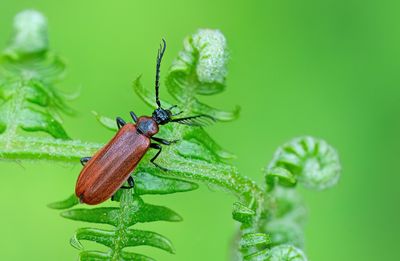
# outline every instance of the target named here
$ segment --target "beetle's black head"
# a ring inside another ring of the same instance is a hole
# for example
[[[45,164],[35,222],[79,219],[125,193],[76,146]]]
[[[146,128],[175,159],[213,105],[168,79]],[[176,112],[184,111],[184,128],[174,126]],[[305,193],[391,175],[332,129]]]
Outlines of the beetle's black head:
[[[172,112],[170,110],[159,107],[152,113],[152,118],[158,123],[156,124],[162,125],[166,124],[171,121]]]

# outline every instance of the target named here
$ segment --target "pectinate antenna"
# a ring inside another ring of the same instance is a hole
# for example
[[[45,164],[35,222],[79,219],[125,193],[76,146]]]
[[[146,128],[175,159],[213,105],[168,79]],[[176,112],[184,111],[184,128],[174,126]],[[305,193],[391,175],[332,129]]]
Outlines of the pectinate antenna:
[[[214,117],[208,115],[202,114],[201,115],[191,116],[189,117],[179,118],[171,120],[171,122],[175,122],[177,123],[186,125],[191,126],[206,126],[211,124],[215,122],[216,121]]]

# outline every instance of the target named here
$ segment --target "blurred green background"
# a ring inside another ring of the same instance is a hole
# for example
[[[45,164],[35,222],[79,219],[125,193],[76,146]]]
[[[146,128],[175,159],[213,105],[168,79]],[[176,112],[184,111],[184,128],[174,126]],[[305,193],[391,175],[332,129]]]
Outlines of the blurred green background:
[[[72,137],[89,141],[106,142],[113,134],[98,125],[89,111],[95,110],[105,115],[128,117],[128,111],[134,109],[139,115],[151,112],[131,91],[131,82],[138,74],[142,74],[145,85],[149,88],[153,87],[155,56],[161,37],[165,37],[169,43],[163,67],[163,73],[181,48],[183,38],[201,28],[219,28],[227,37],[231,56],[226,92],[214,97],[206,98],[207,102],[228,110],[236,105],[242,106],[241,117],[235,122],[218,124],[207,129],[223,147],[239,156],[234,162],[243,174],[249,176],[258,182],[262,181],[261,169],[269,162],[276,147],[296,136],[307,134],[324,138],[339,151],[343,166],[342,178],[337,186],[325,192],[302,191],[309,209],[309,218],[306,233],[306,252],[310,260],[395,260],[399,239],[399,184],[398,162],[400,142],[400,2],[383,0],[267,1],[119,1],[41,1],[3,0],[0,4],[0,45],[5,47],[10,35],[13,16],[25,8],[35,8],[48,16],[51,47],[68,61],[68,76],[61,85],[65,90],[75,90],[81,86],[81,97],[71,104],[80,112],[76,118],[65,118],[67,130]],[[72,192],[81,165],[69,166],[46,163],[19,163],[0,162],[0,195],[1,199],[0,232],[0,260],[75,260],[78,252],[67,243],[75,229],[86,225],[60,218],[57,212],[47,208],[46,204],[66,197]],[[184,217],[184,223],[156,223],[141,225],[166,235],[175,243],[176,256],[155,249],[141,248],[139,252],[148,253],[160,260],[228,260],[228,248],[237,226],[231,218],[232,196],[203,186],[198,191],[167,196],[147,196],[147,201],[171,207]],[[167,96],[166,89],[161,89],[162,96]]]

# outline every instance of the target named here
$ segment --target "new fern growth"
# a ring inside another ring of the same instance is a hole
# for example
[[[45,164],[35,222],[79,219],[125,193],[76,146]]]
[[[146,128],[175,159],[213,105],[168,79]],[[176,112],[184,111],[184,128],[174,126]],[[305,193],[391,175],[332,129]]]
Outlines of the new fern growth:
[[[28,160],[46,159],[50,160],[73,161],[79,159],[78,155],[84,151],[91,154],[99,145],[70,140],[62,125],[61,113],[73,114],[73,110],[65,102],[73,96],[65,94],[56,88],[55,84],[61,80],[65,69],[65,65],[61,58],[48,49],[47,30],[47,21],[39,12],[28,10],[16,15],[14,23],[14,35],[9,46],[0,57],[0,154],[3,159]],[[41,131],[52,136],[48,137],[39,134]]]
[[[142,222],[165,221],[180,221],[181,217],[171,209],[145,203],[141,196],[148,194],[167,194],[190,191],[198,187],[197,183],[211,184],[231,193],[237,197],[232,213],[233,219],[240,223],[240,229],[232,253],[232,260],[289,260],[298,261],[307,260],[303,252],[303,228],[306,211],[295,189],[298,183],[308,188],[320,190],[333,186],[339,179],[340,165],[336,151],[323,140],[310,137],[297,138],[279,148],[265,171],[265,183],[260,186],[248,178],[239,174],[238,170],[227,161],[233,156],[221,148],[203,128],[180,125],[167,125],[160,129],[160,136],[180,142],[165,148],[157,161],[171,171],[162,172],[149,163],[151,151],[144,157],[133,174],[136,184],[134,189],[118,191],[111,207],[80,208],[78,199],[73,195],[63,201],[50,204],[52,208],[63,209],[62,216],[68,219],[110,225],[107,229],[92,227],[79,228],[71,238],[71,244],[80,250],[80,260],[154,260],[150,257],[126,250],[127,247],[145,245],[158,248],[173,253],[172,243],[165,237],[155,232],[133,229],[134,225]],[[79,165],[79,157],[91,155],[103,145],[71,139],[63,128],[60,113],[69,114],[73,112],[66,104],[69,97],[54,87],[65,69],[62,60],[48,49],[46,18],[36,11],[24,11],[15,17],[15,34],[10,45],[3,54],[0,61],[0,158],[4,159],[61,161]],[[165,79],[165,85],[176,102],[161,101],[166,107],[176,103],[184,115],[207,114],[220,121],[230,121],[237,118],[239,110],[224,111],[199,102],[198,95],[212,95],[222,92],[226,86],[228,53],[226,39],[220,31],[203,29],[185,39],[183,49],[173,63]],[[142,85],[139,77],[133,82],[133,90],[150,106],[155,109],[154,94]],[[114,120],[94,112],[100,124],[113,131],[118,130]],[[97,242],[107,247],[106,251],[85,249],[82,240]],[[50,135],[40,135],[44,132]]]
[[[59,57],[47,51],[48,45],[46,31],[46,22],[43,16],[33,11],[27,11],[18,15],[15,20],[15,35],[11,44],[2,57],[1,64],[1,89],[0,98],[2,99],[0,119],[1,142],[6,148],[11,147],[16,137],[21,138],[18,134],[18,129],[20,128],[26,131],[44,131],[56,138],[63,139],[69,139],[61,124],[59,112],[72,112],[64,103],[65,96],[54,87],[54,83],[59,79],[65,68],[64,64]]]

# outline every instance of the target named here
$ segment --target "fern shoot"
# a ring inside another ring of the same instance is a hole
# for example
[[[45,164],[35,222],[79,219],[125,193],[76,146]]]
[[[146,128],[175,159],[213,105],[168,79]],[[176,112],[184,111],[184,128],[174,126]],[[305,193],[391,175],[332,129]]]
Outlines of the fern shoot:
[[[264,172],[265,182],[259,185],[247,177],[240,174],[238,170],[230,161],[234,156],[221,148],[203,128],[180,125],[167,125],[160,129],[160,136],[180,142],[165,148],[157,161],[171,171],[161,172],[148,161],[154,155],[148,152],[139,164],[133,175],[136,184],[134,189],[118,191],[111,206],[81,207],[77,198],[73,195],[64,200],[50,204],[50,208],[62,210],[61,216],[68,219],[90,223],[90,227],[79,228],[71,238],[71,245],[78,249],[80,260],[154,260],[125,248],[144,245],[161,249],[171,253],[175,251],[169,238],[155,232],[135,229],[133,225],[144,222],[163,221],[173,222],[181,221],[181,216],[167,207],[147,204],[141,196],[149,194],[163,195],[194,190],[200,183],[218,187],[236,196],[237,200],[233,205],[232,217],[241,225],[231,252],[233,260],[283,260],[302,261],[307,259],[304,253],[303,229],[306,211],[296,189],[297,184],[314,190],[322,190],[336,185],[340,174],[340,165],[337,152],[324,140],[308,136],[296,138],[280,147]],[[10,45],[0,57],[0,158],[4,160],[40,160],[78,164],[81,157],[91,155],[104,145],[72,139],[63,127],[62,114],[72,115],[73,111],[67,104],[70,96],[59,91],[55,86],[63,74],[65,66],[60,57],[49,50],[46,19],[38,12],[28,9],[15,17],[15,32]],[[220,94],[226,87],[228,52],[227,41],[219,30],[201,29],[184,39],[183,49],[172,64],[165,78],[165,85],[176,102],[162,101],[165,106],[178,105],[184,116],[207,113],[219,121],[230,121],[238,118],[239,108],[228,111],[218,109],[201,102],[198,96]],[[140,76],[133,83],[133,91],[150,107],[155,108],[154,94],[142,85]],[[118,128],[113,119],[94,112],[94,116],[103,127],[115,132]],[[84,239],[106,246],[106,250],[86,249]],[[98,228],[95,224],[107,224],[107,228]]]

